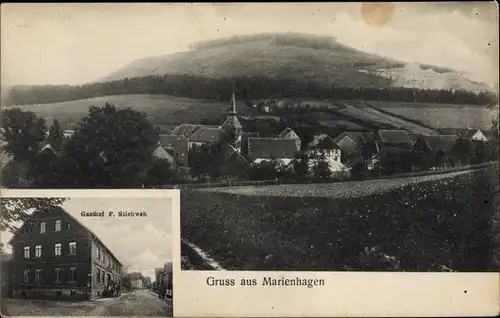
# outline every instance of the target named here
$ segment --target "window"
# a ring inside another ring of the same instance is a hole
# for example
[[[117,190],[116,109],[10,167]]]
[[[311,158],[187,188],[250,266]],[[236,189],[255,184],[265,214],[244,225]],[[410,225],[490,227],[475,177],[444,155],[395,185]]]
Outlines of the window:
[[[59,268],[55,268],[54,271],[54,279],[55,277],[54,281],[56,282],[60,282],[60,273],[61,269]]]
[[[46,231],[46,222],[41,222],[40,225],[40,233],[45,233]]]
[[[61,230],[61,220],[55,220],[54,232],[55,231],[57,232]]]
[[[61,254],[61,249],[62,251],[61,245],[62,244],[58,243],[53,247],[55,247],[54,251],[56,256],[60,256]]]
[[[100,275],[100,271],[97,267],[96,269],[96,283],[99,283],[100,281],[101,276]]]
[[[70,267],[69,272],[69,281],[76,281],[76,267]]]
[[[100,257],[101,254],[101,251],[99,246],[97,246],[96,251],[96,258],[99,259],[100,259],[101,255]]]
[[[71,230],[71,224],[69,223],[67,223],[67,230]]]
[[[35,256],[36,258],[40,258],[42,253],[42,249],[41,245],[37,245],[36,247],[35,245]]]
[[[25,283],[29,283],[29,270],[24,270],[24,281]]]
[[[40,269],[36,269],[35,274],[35,282],[39,283],[40,281],[41,283],[42,270]]]
[[[103,271],[101,271],[101,283],[104,283],[105,279],[105,272]]]
[[[27,259],[30,257],[30,248],[29,246],[25,246],[24,249],[24,258]]]
[[[104,249],[101,254],[101,260],[104,264],[105,260],[105,254]]]
[[[76,255],[76,242],[70,242],[69,245],[69,255]]]

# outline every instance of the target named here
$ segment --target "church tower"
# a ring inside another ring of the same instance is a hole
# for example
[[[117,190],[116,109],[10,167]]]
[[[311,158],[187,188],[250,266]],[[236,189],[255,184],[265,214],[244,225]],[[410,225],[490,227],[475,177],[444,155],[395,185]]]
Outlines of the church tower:
[[[224,121],[221,126],[226,132],[229,138],[228,141],[238,152],[241,152],[242,128],[243,128],[240,122],[237,117],[236,112],[236,103],[235,98],[234,81],[233,84],[232,100],[231,107],[228,115]]]

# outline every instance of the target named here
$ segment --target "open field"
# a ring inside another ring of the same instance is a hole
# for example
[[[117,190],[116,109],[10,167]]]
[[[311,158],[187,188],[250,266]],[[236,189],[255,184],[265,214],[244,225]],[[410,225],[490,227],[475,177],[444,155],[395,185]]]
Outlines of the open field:
[[[348,103],[343,104],[344,108],[337,111],[343,114],[349,115],[358,119],[370,122],[377,123],[381,125],[391,126],[397,129],[401,129],[406,130],[413,133],[435,134],[435,131],[424,126],[404,120],[403,119],[388,115],[376,110],[376,109],[370,107],[366,107],[363,102],[357,102]]]
[[[416,271],[496,271],[500,270],[499,255],[498,167],[491,169],[453,175],[437,180],[427,180],[419,184],[398,184],[382,193],[366,191],[364,197],[340,196],[320,197],[302,196],[296,197],[271,195],[259,196],[213,191],[184,190],[181,194],[181,233],[183,238],[197,245],[226,270],[345,270]],[[358,191],[353,187],[342,183],[342,187]]]
[[[77,123],[81,118],[87,114],[89,106],[103,106],[108,102],[120,108],[124,108],[129,107],[146,113],[151,121],[156,124],[200,123],[204,120],[218,123],[222,121],[227,114],[228,109],[230,105],[229,101],[225,103],[161,95],[130,94],[126,95],[113,95],[73,101],[34,105],[25,105],[19,106],[22,110],[31,111],[44,118],[50,124],[54,118],[58,120],[62,127],[71,127]],[[242,115],[248,115],[252,114],[256,111],[247,107],[242,103],[237,103],[237,111]],[[12,108],[12,106],[2,106],[3,109],[7,109]]]
[[[438,104],[405,103],[387,102],[368,102],[373,108],[360,101],[344,101],[334,102],[309,100],[306,102],[312,105],[328,106],[328,112],[301,115],[302,119],[321,123],[326,127],[334,127],[355,130],[366,130],[396,127],[416,133],[433,134],[433,130],[425,126],[438,127],[455,127],[459,128],[472,127],[489,129],[491,125],[491,117],[499,111],[483,107],[458,105],[449,106]],[[184,123],[201,123],[218,124],[223,120],[227,113],[229,102],[218,102],[186,98],[182,98],[164,95],[128,94],[126,95],[115,95],[65,102],[34,105],[25,105],[17,106],[24,110],[31,111],[44,118],[50,124],[54,118],[58,120],[63,128],[72,128],[83,116],[87,115],[89,105],[102,106],[108,101],[118,107],[129,107],[146,113],[151,121],[156,124],[173,125]],[[237,112],[243,118],[249,118],[260,120],[268,118],[279,119],[281,116],[258,113],[256,109],[247,107],[243,102],[237,102]],[[387,115],[393,113],[403,118]],[[3,106],[5,110],[14,106]],[[385,112],[378,111],[377,108],[383,109]],[[403,120],[408,117],[411,121]]]
[[[452,105],[438,104],[416,103],[386,102],[370,101],[369,103],[376,108],[381,108],[386,111],[402,116],[419,121],[432,127],[439,128],[466,128],[491,129],[491,120],[495,114],[498,114],[498,109],[489,109],[485,107],[470,105]]]
[[[378,179],[362,181],[356,181],[332,183],[304,184],[271,185],[258,188],[254,186],[242,186],[230,188],[210,188],[199,191],[219,192],[250,196],[303,197],[312,197],[336,199],[343,199],[360,197],[394,190],[413,184],[430,181],[435,181],[443,179],[447,179],[464,174],[470,173],[470,171],[459,171],[449,173],[412,177],[388,179]]]

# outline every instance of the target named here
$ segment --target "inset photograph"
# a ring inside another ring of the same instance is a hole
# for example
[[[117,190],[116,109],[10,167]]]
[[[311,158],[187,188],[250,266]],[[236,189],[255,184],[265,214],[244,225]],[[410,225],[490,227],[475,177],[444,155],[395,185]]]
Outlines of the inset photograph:
[[[63,190],[61,197],[10,197],[1,199],[2,217],[1,255],[2,289],[1,308],[2,316],[112,316],[173,317],[172,286],[172,205],[170,197],[87,197],[83,196],[66,197]]]

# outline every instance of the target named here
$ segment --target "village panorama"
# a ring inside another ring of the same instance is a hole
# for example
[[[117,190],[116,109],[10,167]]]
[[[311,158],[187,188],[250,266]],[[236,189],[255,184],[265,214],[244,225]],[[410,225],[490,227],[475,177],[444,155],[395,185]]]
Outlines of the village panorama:
[[[107,29],[119,32],[129,23],[128,17],[113,29],[106,26],[116,20],[107,19],[93,36],[109,35],[95,42],[106,48],[61,50],[73,54],[57,60],[67,68],[78,65],[78,75],[94,70],[87,78],[66,85],[52,84],[2,86],[2,187],[41,189],[180,189],[181,260],[183,270],[394,271],[431,272],[499,271],[500,249],[498,202],[498,84],[490,82],[484,56],[479,64],[479,56],[494,46],[486,40],[479,45],[479,32],[470,34],[464,23],[450,23],[461,30],[438,24],[440,33],[419,21],[439,15],[442,19],[461,18],[487,24],[486,14],[475,14],[478,9],[447,9],[417,10],[411,15],[412,5],[393,12],[395,18],[379,27],[365,26],[372,21],[359,16],[361,3],[351,4],[356,13],[324,18],[345,9],[334,7],[311,11],[305,7],[289,15],[273,10],[246,10],[251,19],[228,9],[227,16],[214,11],[218,26],[213,27],[203,13],[196,20],[184,14],[168,18],[144,18],[142,31],[140,36],[123,35],[126,42]],[[262,32],[266,28],[276,31],[275,14],[283,18],[283,32]],[[434,33],[445,34],[458,42],[444,44]],[[482,50],[470,56],[453,57],[468,50]],[[51,66],[62,74],[68,73],[53,60]],[[108,72],[101,68],[128,59]],[[159,5],[153,14],[171,14]],[[382,41],[383,32],[400,35]],[[421,51],[423,38],[434,41]],[[155,42],[150,40],[144,33],[156,34]],[[469,49],[455,50],[453,45],[464,45]],[[58,72],[42,75],[54,79]],[[78,35],[68,42],[79,44]],[[178,35],[179,25],[187,33]],[[52,82],[62,82],[62,75]]]

